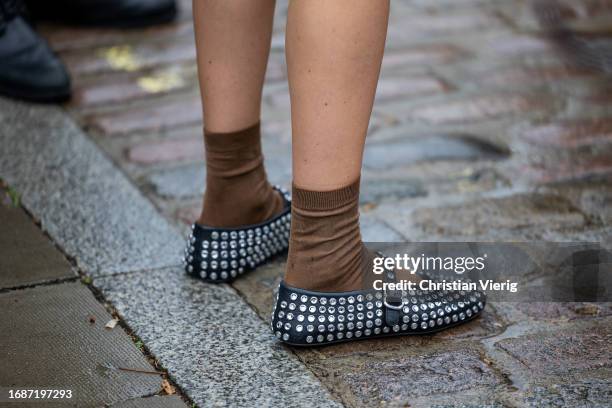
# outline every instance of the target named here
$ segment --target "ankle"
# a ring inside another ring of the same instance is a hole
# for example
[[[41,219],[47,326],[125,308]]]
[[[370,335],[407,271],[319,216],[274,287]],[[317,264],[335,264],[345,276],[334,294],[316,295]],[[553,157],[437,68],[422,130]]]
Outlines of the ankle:
[[[197,221],[198,224],[213,227],[237,227],[256,224],[266,221],[281,213],[284,209],[286,204],[281,193],[266,182],[264,186],[245,186],[240,183],[233,185],[228,185],[224,188],[207,188],[204,197],[204,202],[201,214]],[[213,183],[217,186],[223,183]]]
[[[208,226],[217,227],[237,227],[262,222],[282,212],[284,205],[284,201],[279,193],[273,189],[267,180],[267,176],[264,168],[261,148],[260,125],[258,123],[250,127],[239,131],[227,133],[219,133],[205,132],[207,183],[202,212],[198,223]]]
[[[322,291],[344,291],[361,289],[366,253],[360,237],[358,200],[359,194],[359,180],[347,186],[336,190],[323,192],[311,191],[293,187],[292,224],[289,251],[285,281],[289,285],[304,289]]]

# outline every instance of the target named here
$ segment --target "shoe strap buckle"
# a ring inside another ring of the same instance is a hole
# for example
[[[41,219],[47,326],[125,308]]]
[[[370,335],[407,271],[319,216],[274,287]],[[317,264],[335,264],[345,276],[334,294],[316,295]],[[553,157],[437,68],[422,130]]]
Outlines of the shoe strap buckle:
[[[401,310],[406,302],[403,297],[403,293],[398,296],[393,294],[389,295],[387,290],[384,288],[383,295],[383,302],[384,306],[390,309],[395,310]],[[397,292],[399,291],[394,291]]]

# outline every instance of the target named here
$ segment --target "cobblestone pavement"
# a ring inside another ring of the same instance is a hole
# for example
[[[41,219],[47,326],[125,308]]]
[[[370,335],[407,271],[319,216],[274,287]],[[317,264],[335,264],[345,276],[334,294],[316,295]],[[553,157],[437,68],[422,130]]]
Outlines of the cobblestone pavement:
[[[599,241],[609,248],[612,241],[612,86],[609,71],[570,60],[539,25],[528,2],[516,0],[393,0],[387,48],[364,159],[362,222],[366,240],[580,240]],[[491,304],[481,319],[450,332],[427,336],[363,342],[313,350],[292,350],[340,402],[349,407],[458,405],[477,406],[607,406],[612,399],[611,310],[610,304],[535,303],[522,305]],[[178,23],[144,31],[87,31],[43,26],[43,32],[67,64],[74,78],[75,98],[66,108],[77,122],[170,221],[184,229],[198,214],[204,182],[200,101],[197,89],[190,1],[181,0],[182,10]],[[290,128],[283,31],[286,2],[278,4],[271,56],[264,93],[263,122],[266,163],[272,182],[290,185]],[[610,22],[611,0],[566,1],[561,17],[591,49],[611,49]],[[271,307],[271,291],[281,277],[283,265],[281,260],[235,283],[234,287],[264,320]]]

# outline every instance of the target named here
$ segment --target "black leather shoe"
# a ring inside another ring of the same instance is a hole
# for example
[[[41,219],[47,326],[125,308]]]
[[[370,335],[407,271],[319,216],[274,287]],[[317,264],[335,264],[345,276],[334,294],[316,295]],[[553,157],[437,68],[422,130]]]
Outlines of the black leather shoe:
[[[47,44],[33,29],[24,17],[24,10],[23,3],[19,0],[0,0],[0,94],[15,98],[37,102],[61,102],[70,98],[70,78],[64,66]]]
[[[285,251],[288,247],[290,225],[291,209],[289,193],[279,187],[273,187],[282,195],[285,203],[284,210],[272,219],[259,224],[233,228],[220,228],[201,226],[195,223],[192,227],[192,232],[188,239],[184,262],[185,269],[188,274],[200,278],[205,281],[215,283],[225,283],[233,281],[237,277],[265,263],[276,255]]]
[[[175,0],[26,0],[27,6],[35,20],[41,20],[58,22],[82,26],[89,26],[127,28],[143,27],[172,21],[176,17],[177,9]]]
[[[305,346],[324,345],[354,340],[401,335],[427,334],[442,330],[464,323],[477,317],[485,307],[486,296],[478,291],[417,291],[394,293],[373,290],[335,293],[317,292],[290,287],[281,281],[278,291],[271,321],[272,331],[281,341],[294,346]]]

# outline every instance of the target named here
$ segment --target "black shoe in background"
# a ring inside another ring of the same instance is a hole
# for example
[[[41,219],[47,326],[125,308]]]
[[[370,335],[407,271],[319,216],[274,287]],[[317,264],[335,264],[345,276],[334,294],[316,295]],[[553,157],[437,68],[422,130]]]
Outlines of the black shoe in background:
[[[62,62],[57,58],[44,39],[37,34],[25,18],[25,9],[21,0],[0,0],[0,94],[19,99],[36,102],[62,102],[68,100],[70,96],[70,78]]]
[[[142,27],[169,22],[175,18],[177,11],[176,0],[26,0],[27,7],[35,21],[50,21],[80,26],[101,27],[130,28]]]

